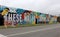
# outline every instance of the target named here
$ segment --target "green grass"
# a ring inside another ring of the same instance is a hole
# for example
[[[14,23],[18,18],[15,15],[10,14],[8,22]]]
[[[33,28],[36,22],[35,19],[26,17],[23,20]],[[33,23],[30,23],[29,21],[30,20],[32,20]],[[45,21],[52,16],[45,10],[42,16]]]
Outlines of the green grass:
[[[60,24],[58,23],[54,23],[50,24],[29,24],[19,25],[15,27],[11,26],[6,27],[9,28],[16,28],[23,27],[27,27],[38,26],[42,26],[49,25],[56,24]],[[5,27],[4,26],[0,26],[0,29],[5,29]]]

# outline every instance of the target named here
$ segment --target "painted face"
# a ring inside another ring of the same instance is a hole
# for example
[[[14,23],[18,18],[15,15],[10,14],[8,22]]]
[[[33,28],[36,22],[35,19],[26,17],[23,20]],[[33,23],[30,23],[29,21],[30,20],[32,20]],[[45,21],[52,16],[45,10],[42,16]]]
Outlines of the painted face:
[[[8,9],[4,9],[3,12],[8,12],[9,10]]]
[[[4,9],[2,13],[2,15],[6,15],[7,14],[9,10],[8,9]]]

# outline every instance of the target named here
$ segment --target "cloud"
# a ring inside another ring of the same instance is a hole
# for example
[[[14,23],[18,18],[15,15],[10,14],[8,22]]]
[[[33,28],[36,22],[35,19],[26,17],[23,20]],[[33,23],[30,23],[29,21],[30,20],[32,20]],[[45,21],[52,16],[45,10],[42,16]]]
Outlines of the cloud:
[[[60,12],[60,1],[59,3],[60,0],[11,0],[13,1],[9,0],[1,0],[0,3],[2,5],[4,5],[10,7],[21,8],[29,10],[36,11],[49,14],[55,15],[58,15]],[[55,13],[58,12],[58,14]],[[52,14],[52,13],[53,13],[54,14]]]

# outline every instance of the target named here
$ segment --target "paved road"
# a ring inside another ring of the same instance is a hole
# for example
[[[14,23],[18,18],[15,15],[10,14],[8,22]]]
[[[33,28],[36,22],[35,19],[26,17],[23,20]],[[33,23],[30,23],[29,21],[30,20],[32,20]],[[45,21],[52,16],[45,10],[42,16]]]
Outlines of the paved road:
[[[6,29],[0,29],[0,34],[8,37],[60,37],[60,24],[56,24],[52,25],[40,26],[28,27],[24,27],[22,28],[23,27],[18,28]]]

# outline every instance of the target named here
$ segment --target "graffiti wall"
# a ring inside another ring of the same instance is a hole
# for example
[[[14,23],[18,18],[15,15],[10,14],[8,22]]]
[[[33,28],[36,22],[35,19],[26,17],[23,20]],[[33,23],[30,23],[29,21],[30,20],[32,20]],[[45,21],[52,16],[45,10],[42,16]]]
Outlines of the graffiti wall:
[[[36,12],[28,10],[26,10],[18,8],[13,8],[2,6],[0,6],[0,12],[3,16],[4,14],[5,24],[9,25],[13,25],[24,24],[34,24],[45,23],[49,23],[50,21],[54,22],[58,21],[56,19],[58,18],[55,18],[47,14],[44,14],[40,12]]]

